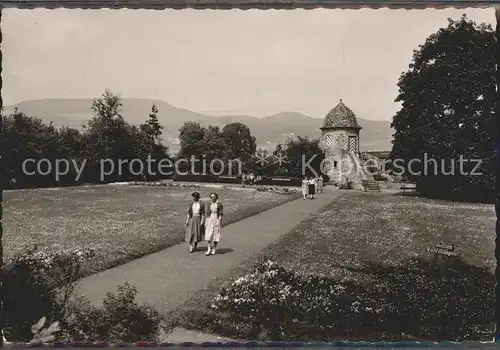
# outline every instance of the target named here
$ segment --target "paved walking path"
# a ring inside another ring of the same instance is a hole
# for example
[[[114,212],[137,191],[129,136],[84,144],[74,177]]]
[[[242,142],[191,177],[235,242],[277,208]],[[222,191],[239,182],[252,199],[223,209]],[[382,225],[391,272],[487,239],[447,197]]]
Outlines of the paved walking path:
[[[231,338],[222,337],[214,334],[210,334],[196,331],[193,331],[178,327],[172,330],[161,342],[165,342],[177,344],[186,343],[186,342],[199,344],[207,342],[215,343],[220,342],[226,343],[233,342],[247,342],[247,340],[229,339]]]
[[[141,303],[145,302],[154,307],[160,312],[165,312],[173,309],[184,302],[194,293],[207,287],[213,278],[220,276],[260,251],[289,231],[312,214],[318,211],[334,199],[346,192],[327,187],[324,194],[315,196],[315,200],[306,200],[300,199],[292,201],[229,225],[223,227],[222,238],[216,255],[205,257],[206,243],[202,243],[196,252],[189,254],[187,244],[180,244],[156,253],[148,255],[125,264],[85,278],[79,284],[77,292],[83,295],[96,305],[100,304],[106,293],[116,291],[116,287],[127,282],[138,289],[137,300]]]

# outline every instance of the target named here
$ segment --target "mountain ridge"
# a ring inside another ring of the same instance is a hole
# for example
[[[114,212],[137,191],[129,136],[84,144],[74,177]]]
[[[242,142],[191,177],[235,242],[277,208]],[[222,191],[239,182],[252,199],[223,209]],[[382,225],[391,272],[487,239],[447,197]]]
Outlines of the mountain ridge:
[[[147,119],[153,102],[159,110],[158,119],[165,128],[163,134],[164,140],[173,150],[178,147],[176,140],[179,130],[183,123],[190,121],[198,122],[204,126],[213,125],[221,127],[232,122],[240,122],[246,124],[256,138],[259,147],[271,148],[293,135],[314,138],[321,136],[319,128],[322,122],[322,118],[314,118],[299,112],[291,111],[285,111],[260,118],[248,115],[222,115],[214,116],[192,111],[174,106],[160,99],[140,98],[122,98],[123,105],[122,114],[125,120],[133,124],[138,124],[143,122]],[[22,101],[14,105],[4,107],[4,114],[11,114],[15,107],[27,115],[40,118],[44,123],[51,123],[58,128],[64,126],[82,129],[84,123],[92,118],[91,108],[92,98],[43,98],[45,99],[28,100]],[[358,118],[358,122],[362,127],[360,139],[360,147],[365,150],[391,150],[392,133],[389,121],[377,121]]]

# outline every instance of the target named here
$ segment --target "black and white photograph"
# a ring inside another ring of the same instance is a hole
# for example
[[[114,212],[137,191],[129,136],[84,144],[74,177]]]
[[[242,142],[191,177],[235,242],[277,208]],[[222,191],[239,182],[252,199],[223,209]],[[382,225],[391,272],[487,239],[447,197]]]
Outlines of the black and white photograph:
[[[3,343],[106,342],[113,344],[146,342],[173,343],[297,341],[308,342],[357,341],[492,341],[495,333],[495,183],[498,145],[496,103],[496,19],[494,7],[451,9],[337,9],[251,10],[41,9],[2,8],[2,169],[1,226]]]

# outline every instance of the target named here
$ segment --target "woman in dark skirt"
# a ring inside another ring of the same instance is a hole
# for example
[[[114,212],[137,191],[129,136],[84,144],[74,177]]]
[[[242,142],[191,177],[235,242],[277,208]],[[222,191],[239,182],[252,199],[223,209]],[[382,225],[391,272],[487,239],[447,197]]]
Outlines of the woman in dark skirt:
[[[185,240],[189,245],[189,252],[191,253],[196,249],[198,242],[202,241],[204,237],[205,208],[203,203],[200,200],[200,194],[197,192],[193,192],[192,195],[193,201],[190,205],[187,211],[186,226],[186,231]]]

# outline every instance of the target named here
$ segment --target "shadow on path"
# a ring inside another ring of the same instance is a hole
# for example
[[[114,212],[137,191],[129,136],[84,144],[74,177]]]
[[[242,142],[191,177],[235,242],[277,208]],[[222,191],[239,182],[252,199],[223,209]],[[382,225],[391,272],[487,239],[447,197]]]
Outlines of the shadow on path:
[[[234,250],[230,248],[221,248],[216,250],[216,254],[214,255],[223,255],[229,253],[234,252]],[[197,247],[194,251],[193,253],[197,253],[206,252],[208,248],[204,247]]]

